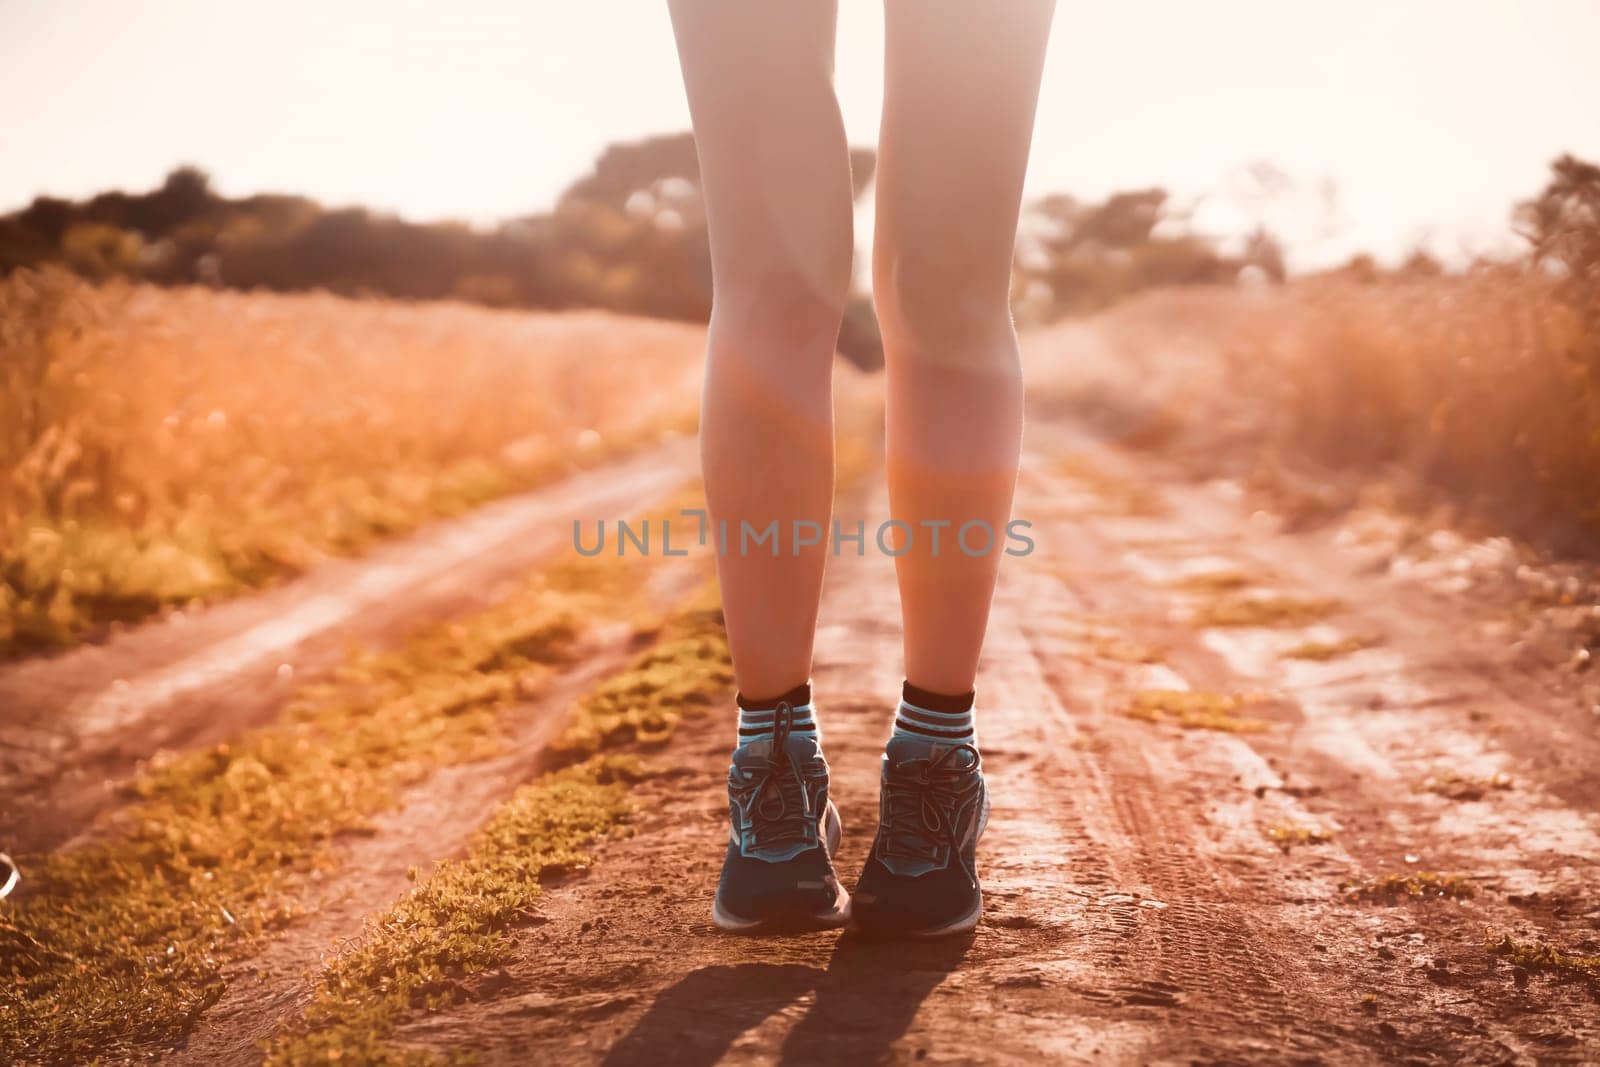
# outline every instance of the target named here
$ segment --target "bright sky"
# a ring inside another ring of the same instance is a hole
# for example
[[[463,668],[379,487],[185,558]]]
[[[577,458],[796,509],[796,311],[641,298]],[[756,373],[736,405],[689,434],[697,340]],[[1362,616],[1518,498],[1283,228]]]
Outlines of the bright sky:
[[[265,190],[303,192],[332,203],[362,203],[417,219],[452,217],[484,222],[541,209],[610,142],[688,126],[664,0],[140,0],[0,0],[0,210],[22,205],[41,192],[76,196],[110,187],[149,188],[179,161],[197,162],[230,195]],[[1253,0],[1061,0],[1041,103],[1028,191],[1098,196],[1114,189],[1161,183],[1198,209],[1198,222],[1220,234],[1265,218],[1286,233],[1302,265],[1369,248],[1393,258],[1421,240],[1449,256],[1504,240],[1511,202],[1538,190],[1548,161],[1562,150],[1600,158],[1600,0],[1349,0],[1335,5]],[[838,87],[852,141],[873,141],[881,95],[882,12],[878,0],[840,0]],[[1270,160],[1295,182],[1266,205],[1251,200],[1245,166]],[[1326,178],[1337,185],[1337,207],[1330,216],[1315,191]]]

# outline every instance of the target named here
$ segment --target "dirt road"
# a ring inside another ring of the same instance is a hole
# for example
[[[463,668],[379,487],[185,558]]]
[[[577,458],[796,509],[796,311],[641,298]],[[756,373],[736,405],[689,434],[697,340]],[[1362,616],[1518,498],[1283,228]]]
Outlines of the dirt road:
[[[980,731],[996,809],[982,852],[988,912],[975,936],[936,945],[879,946],[831,935],[750,941],[716,935],[705,916],[721,852],[726,723],[706,724],[680,745],[683,773],[650,786],[636,836],[607,845],[589,877],[549,894],[546,917],[490,998],[417,1023],[406,1036],[426,1048],[472,1047],[492,1062],[714,1063],[719,1062],[1585,1062],[1600,1056],[1594,981],[1529,971],[1487,951],[1486,927],[1596,949],[1596,731],[1592,712],[1563,678],[1506,664],[1497,611],[1386,573],[1394,547],[1353,544],[1348,533],[1285,534],[1226,487],[1161,484],[1110,451],[1038,433],[1018,510],[1039,525],[1039,552],[1006,572],[983,673]],[[845,557],[832,572],[815,683],[846,830],[842,870],[858,868],[874,823],[876,759],[898,679],[895,595],[887,561]],[[1307,639],[1307,626],[1196,628],[1193,574],[1237,576],[1289,596],[1340,598],[1314,632],[1359,635],[1374,647],[1322,662],[1282,660],[1277,653]],[[1118,714],[1135,693],[1153,689],[1266,694],[1248,713],[1267,724],[1255,734],[1183,729]],[[1460,875],[1471,897],[1353,901],[1353,882],[1424,871]],[[1418,786],[1446,775],[1495,783],[1477,799],[1452,799]],[[1332,840],[1280,848],[1267,831],[1327,830]],[[1088,481],[1056,474],[1063,451]]]
[[[487,1063],[1252,1062],[1585,1063],[1600,1053],[1600,715],[1583,645],[1583,598],[1497,541],[1478,542],[1367,511],[1313,528],[1297,527],[1231,482],[1190,483],[1155,457],[1126,455],[1057,423],[1034,424],[1016,514],[1034,523],[1037,552],[1006,567],[980,683],[980,736],[996,810],[980,853],[988,909],[975,935],[938,944],[870,945],[832,934],[760,940],[715,934],[707,914],[726,831],[722,786],[732,722],[692,719],[658,758],[676,769],[641,783],[632,833],[605,843],[588,872],[546,889],[539,922],[519,932],[514,962],[476,983],[466,1003],[413,1020],[400,1036],[418,1049],[476,1053]],[[440,771],[351,850],[289,930],[235,972],[229,994],[171,1058],[183,1063],[248,1062],[297,1009],[322,952],[405,889],[405,866],[457,851],[477,817],[527,773],[555,710],[620,652],[611,646],[519,714],[528,747],[512,758]],[[843,555],[831,570],[814,683],[846,833],[840,873],[852,879],[873,831],[878,754],[898,682],[898,615],[889,560]],[[43,803],[5,825],[51,845],[77,832],[111,793],[86,787],[135,757],[142,726],[103,750],[70,738],[25,766]],[[642,509],[684,472],[686,456],[656,456],[590,483],[612,493],[580,498]],[[191,745],[243,722],[182,712],[147,743]],[[887,515],[875,481],[840,508],[877,522]],[[10,728],[72,736],[85,720],[38,715]],[[234,631],[225,628],[177,657],[218,656]],[[176,692],[145,724],[170,721],[197,698]],[[45,803],[65,813],[37,833],[24,826]],[[247,722],[272,712],[266,697],[238,713]],[[79,749],[97,754],[87,775],[70,770]],[[419,598],[415,613],[446,610]]]

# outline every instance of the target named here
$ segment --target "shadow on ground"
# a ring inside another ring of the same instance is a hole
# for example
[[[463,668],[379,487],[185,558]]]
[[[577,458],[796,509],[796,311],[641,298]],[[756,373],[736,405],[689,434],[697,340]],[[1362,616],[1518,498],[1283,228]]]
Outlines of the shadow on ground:
[[[813,1005],[788,1033],[777,1059],[779,1063],[874,1062],[906,1032],[923,1001],[958,966],[972,944],[972,935],[924,943],[882,943],[841,936],[826,969],[799,964],[751,963],[706,966],[696,970],[661,992],[638,1023],[611,1048],[603,1063],[610,1067],[645,1064],[684,1067],[717,1064],[742,1034],[812,993]]]

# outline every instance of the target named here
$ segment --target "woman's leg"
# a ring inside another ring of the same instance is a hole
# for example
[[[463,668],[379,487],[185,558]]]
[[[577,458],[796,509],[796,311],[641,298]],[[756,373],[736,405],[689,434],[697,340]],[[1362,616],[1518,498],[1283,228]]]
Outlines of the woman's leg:
[[[941,936],[973,930],[983,910],[976,851],[990,808],[975,731],[972,690],[1015,484],[1021,434],[1022,392],[1017,343],[1009,310],[1009,281],[1021,189],[1052,6],[1050,0],[887,0],[886,90],[879,154],[873,288],[884,339],[888,380],[888,480],[892,517],[910,527],[913,544],[896,558],[905,635],[907,682],[882,762],[879,830],[853,895],[854,923],[875,936]]]
[[[832,82],[835,12],[832,1],[756,2],[749,0],[672,0],[670,5],[697,143],[711,240],[714,292],[701,429],[703,470],[711,519],[726,524],[728,551],[717,560],[730,642],[739,691],[757,701],[789,692],[809,678],[833,490],[831,367],[851,272],[853,198],[845,136]],[[795,553],[795,521],[817,524],[801,529],[802,538],[818,542]],[[779,537],[755,543],[774,521]]]
[[[1042,0],[887,0],[886,86],[877,175],[874,293],[884,338],[888,380],[888,474],[891,511],[914,530],[913,548],[896,559],[902,604],[907,681],[938,694],[965,694],[973,686],[1014,490],[1021,438],[1022,396],[1018,346],[1008,305],[1015,232],[1053,1]],[[982,554],[969,555],[957,540],[961,525],[972,521],[964,544],[977,554],[992,530],[993,541]]]
[[[730,838],[712,913],[718,927],[740,933],[787,926],[838,926],[848,918],[848,899],[831,864],[841,825],[832,804],[806,683],[809,675],[833,486],[831,368],[850,275],[853,201],[845,136],[831,81],[835,10],[831,0],[672,0],[671,7],[695,131],[710,230],[714,288],[701,433],[703,467],[710,515],[727,529],[727,550],[718,560],[727,628],[740,692],[738,741],[729,774]],[[797,522],[815,524],[800,531],[812,544],[795,554]]]

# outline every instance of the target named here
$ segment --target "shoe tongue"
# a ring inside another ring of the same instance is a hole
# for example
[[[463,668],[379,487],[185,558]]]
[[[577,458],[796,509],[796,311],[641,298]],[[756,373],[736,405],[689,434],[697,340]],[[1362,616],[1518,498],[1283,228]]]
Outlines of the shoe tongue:
[[[894,736],[887,742],[885,749],[885,759],[892,765],[918,761],[928,761],[938,757],[941,753],[955,746],[903,736]],[[962,750],[949,757],[944,766],[952,771],[966,771],[974,765],[974,758],[971,752]]]
[[[934,743],[900,735],[890,737],[885,747],[885,756],[892,762],[902,762],[919,759],[927,759],[934,755]]]
[[[772,739],[758,739],[740,746],[735,750],[733,759],[736,764],[743,765],[747,763],[765,763],[775,753]],[[804,769],[808,762],[820,755],[820,747],[814,738],[790,736],[786,741],[785,749],[797,767]]]
[[[733,757],[734,762],[741,764],[747,762],[764,761],[771,755],[773,746],[770,739],[762,739],[744,743],[734,750]]]
[[[808,736],[790,736],[786,741],[786,752],[796,760],[797,766],[803,767],[805,763],[820,754],[820,745],[814,737]]]

